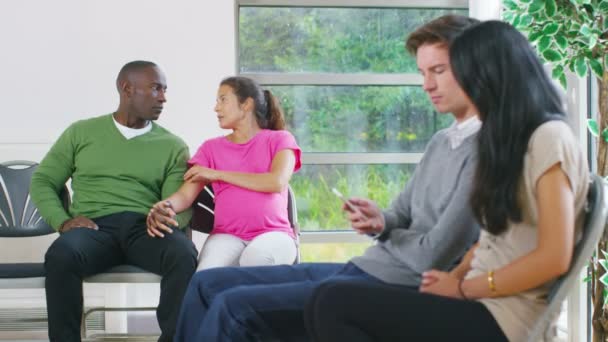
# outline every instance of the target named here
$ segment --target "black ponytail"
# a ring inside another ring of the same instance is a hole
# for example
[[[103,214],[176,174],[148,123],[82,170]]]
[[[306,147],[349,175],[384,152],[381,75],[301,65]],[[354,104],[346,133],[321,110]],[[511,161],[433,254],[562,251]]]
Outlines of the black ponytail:
[[[252,98],[254,105],[254,114],[257,122],[260,128],[274,130],[284,130],[286,126],[283,111],[277,98],[268,90],[264,90],[254,81],[246,77],[238,76],[225,78],[220,84],[230,86],[233,90],[240,103],[244,103],[247,98]]]

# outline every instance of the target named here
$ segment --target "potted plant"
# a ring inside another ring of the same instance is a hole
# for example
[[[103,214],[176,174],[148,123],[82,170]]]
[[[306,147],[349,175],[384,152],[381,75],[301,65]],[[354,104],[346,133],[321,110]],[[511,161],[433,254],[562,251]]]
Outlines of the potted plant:
[[[597,84],[599,91],[597,120],[591,119],[587,120],[588,131],[597,138],[597,174],[604,176],[608,175],[608,0],[503,0],[503,19],[524,33],[536,48],[541,58],[552,65],[552,77],[558,80],[563,87],[567,86],[565,72],[570,71],[581,77],[592,76]],[[588,279],[590,283],[593,309],[592,319],[593,341],[606,341],[608,329],[608,312],[607,308],[608,292],[608,276],[606,272],[608,264],[605,252],[608,238],[604,236],[600,241],[596,255],[590,262]]]

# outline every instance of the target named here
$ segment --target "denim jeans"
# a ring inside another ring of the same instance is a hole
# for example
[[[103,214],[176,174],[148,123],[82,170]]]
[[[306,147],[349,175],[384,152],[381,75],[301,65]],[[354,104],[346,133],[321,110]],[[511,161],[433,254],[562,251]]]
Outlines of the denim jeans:
[[[307,339],[303,316],[304,307],[316,287],[328,280],[348,280],[381,283],[381,281],[364,272],[353,264],[308,263],[289,266],[285,265],[275,266],[214,268],[196,273],[192,279],[183,300],[175,337],[175,342],[216,341],[256,341],[260,339],[277,338],[283,341]]]

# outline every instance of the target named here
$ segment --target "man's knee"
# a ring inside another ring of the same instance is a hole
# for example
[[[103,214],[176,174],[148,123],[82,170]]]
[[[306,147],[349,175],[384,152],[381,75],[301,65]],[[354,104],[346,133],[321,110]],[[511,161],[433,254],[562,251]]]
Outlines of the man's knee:
[[[48,249],[45,255],[45,267],[47,271],[74,270],[78,268],[79,262],[78,264],[79,259],[78,252],[70,241],[61,237],[60,237],[54,241]]]
[[[242,319],[242,323],[246,323],[248,320],[248,314],[252,314],[256,312],[257,307],[256,303],[261,299],[246,286],[236,286],[238,287],[231,288],[217,294],[213,300],[212,305],[218,306],[219,311],[222,315],[226,315],[233,319],[237,318]]]
[[[207,299],[212,299],[217,294],[229,289],[231,289],[239,285],[241,277],[239,277],[239,268],[235,267],[231,267],[227,268],[213,268],[197,272],[193,276],[191,280],[191,286],[196,287],[200,294]]]
[[[163,262],[167,265],[173,265],[173,266],[194,271],[197,265],[197,252],[193,243],[187,239],[176,239],[172,241],[168,241],[163,258]]]

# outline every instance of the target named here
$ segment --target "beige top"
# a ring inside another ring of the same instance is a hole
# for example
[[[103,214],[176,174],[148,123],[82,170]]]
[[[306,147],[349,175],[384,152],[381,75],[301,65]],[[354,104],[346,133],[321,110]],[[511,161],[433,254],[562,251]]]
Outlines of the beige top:
[[[537,233],[538,211],[536,200],[536,184],[540,177],[554,164],[561,162],[561,167],[567,176],[573,189],[575,200],[576,224],[575,231],[577,242],[580,237],[587,191],[589,186],[589,175],[584,154],[567,124],[561,121],[549,121],[538,127],[532,134],[524,160],[523,181],[520,188],[520,200],[522,204],[522,222],[516,223],[510,222],[507,231],[497,237],[482,229],[478,246],[471,264],[472,268],[465,278],[471,278],[500,268],[510,263],[515,259],[531,252],[537,245]],[[536,288],[507,297],[487,298],[478,300],[487,307],[509,340],[513,342],[524,341],[535,323],[547,305],[546,299],[552,281]],[[495,285],[500,290],[500,283]]]

